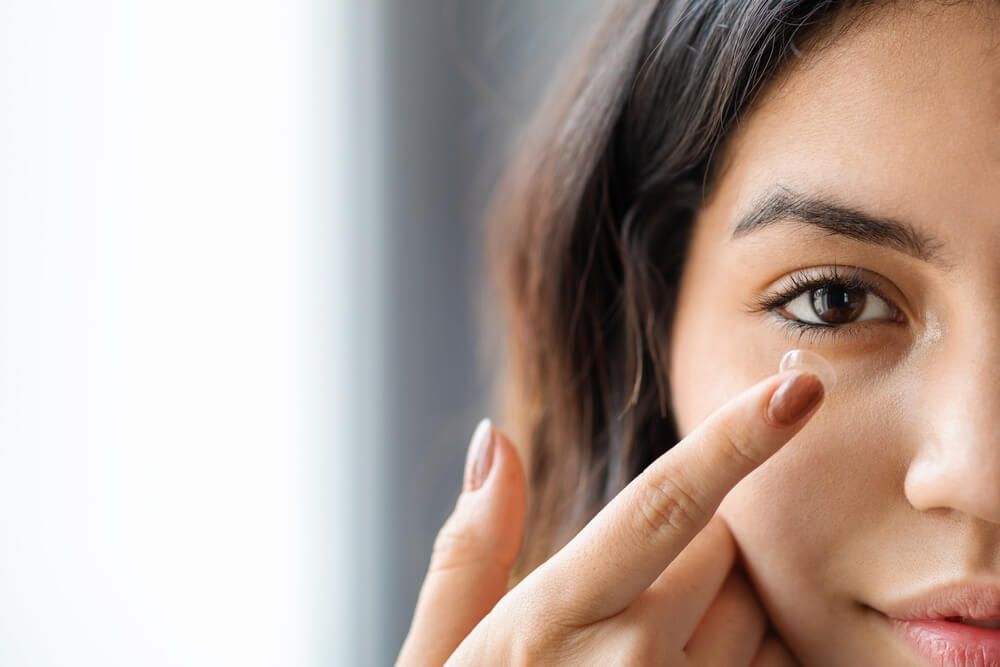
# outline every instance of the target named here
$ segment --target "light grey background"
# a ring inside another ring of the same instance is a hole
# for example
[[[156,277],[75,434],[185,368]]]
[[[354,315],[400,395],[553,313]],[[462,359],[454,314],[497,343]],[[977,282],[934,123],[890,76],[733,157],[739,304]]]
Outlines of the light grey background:
[[[595,2],[538,3],[525,0],[182,0],[148,4],[126,0],[0,0],[0,658],[3,667],[375,666],[392,664],[406,631],[434,538],[459,489],[467,439],[484,413],[491,369],[479,365],[478,298],[482,210],[513,131],[521,126],[552,73],[552,65]]]
[[[382,107],[386,243],[385,341],[384,413],[389,417],[384,435],[391,459],[384,510],[384,624],[378,664],[390,663],[405,634],[437,529],[450,511],[460,487],[466,444],[477,421],[488,413],[489,363],[483,364],[475,315],[479,293],[482,209],[507,154],[511,140],[533,109],[565,50],[576,41],[595,4],[592,0],[560,3],[482,1],[458,2],[395,0],[384,4],[382,37],[385,47]]]

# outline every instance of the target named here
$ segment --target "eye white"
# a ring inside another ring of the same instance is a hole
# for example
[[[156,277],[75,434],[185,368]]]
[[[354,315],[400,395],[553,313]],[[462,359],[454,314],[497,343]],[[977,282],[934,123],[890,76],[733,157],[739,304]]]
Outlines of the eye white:
[[[815,288],[806,291],[796,297],[782,307],[797,319],[803,322],[828,326],[837,326],[820,318],[813,307],[813,299],[812,299]],[[852,322],[876,319],[892,319],[894,314],[892,308],[885,300],[869,291],[865,291],[865,304],[861,312]]]

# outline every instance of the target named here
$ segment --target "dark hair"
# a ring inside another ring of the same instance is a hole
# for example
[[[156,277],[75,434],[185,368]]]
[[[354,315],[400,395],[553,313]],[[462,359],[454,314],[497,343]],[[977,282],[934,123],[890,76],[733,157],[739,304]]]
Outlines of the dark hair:
[[[678,284],[694,217],[711,191],[719,161],[713,159],[738,121],[789,58],[805,59],[857,22],[871,3],[861,0],[629,0],[612,3],[583,52],[545,104],[495,194],[489,217],[487,253],[503,308],[505,347],[499,385],[503,428],[513,437],[528,468],[529,498],[525,544],[511,579],[511,586],[557,550],[643,468],[678,441],[667,381],[669,336]]]

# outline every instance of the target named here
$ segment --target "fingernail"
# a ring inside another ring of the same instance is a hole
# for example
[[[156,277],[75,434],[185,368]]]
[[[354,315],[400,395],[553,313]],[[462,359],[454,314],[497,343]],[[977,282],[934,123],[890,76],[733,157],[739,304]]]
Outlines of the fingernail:
[[[465,469],[465,488],[469,491],[474,491],[481,487],[488,475],[493,462],[495,446],[495,438],[490,420],[486,418],[480,421],[471,439]]]
[[[786,379],[772,395],[768,405],[767,418],[771,423],[780,426],[792,426],[812,410],[824,395],[824,385],[818,376],[812,373],[802,372]]]
[[[836,381],[836,373],[831,365],[819,354],[808,350],[792,349],[784,354],[779,364],[779,371],[794,369],[801,370],[815,374],[821,379],[825,391],[829,392]]]

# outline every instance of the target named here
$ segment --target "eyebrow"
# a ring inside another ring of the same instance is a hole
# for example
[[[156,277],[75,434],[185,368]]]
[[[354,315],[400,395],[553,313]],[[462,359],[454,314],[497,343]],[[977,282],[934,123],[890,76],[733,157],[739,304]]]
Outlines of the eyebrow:
[[[840,203],[829,197],[798,193],[785,186],[779,185],[773,187],[766,195],[758,199],[732,230],[731,240],[736,240],[772,224],[786,222],[803,224],[825,232],[831,236],[841,236],[867,243],[891,248],[926,262],[937,265],[947,271],[953,269],[953,264],[946,259],[943,252],[945,244],[939,240],[922,232],[909,223],[885,217],[880,217]]]

